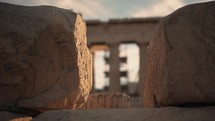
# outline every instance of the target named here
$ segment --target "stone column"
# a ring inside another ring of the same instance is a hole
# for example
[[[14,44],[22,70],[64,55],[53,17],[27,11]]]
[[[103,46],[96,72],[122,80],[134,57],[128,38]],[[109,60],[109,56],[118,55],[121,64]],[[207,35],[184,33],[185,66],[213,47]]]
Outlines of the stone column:
[[[110,45],[109,43],[110,55],[109,62],[110,66],[110,70],[109,74],[110,82],[109,91],[114,92],[120,92],[120,74],[119,65],[120,61],[119,56],[119,44],[117,43],[111,43]]]
[[[147,46],[149,44],[145,43],[138,43],[140,51],[139,53],[140,59],[139,75],[139,91],[140,103],[142,106],[143,102],[142,104],[143,100],[143,96],[144,84],[144,75],[145,77],[144,72],[145,62],[146,58]]]
[[[95,57],[95,51],[91,51],[92,59],[92,83],[93,81],[92,86],[90,93],[92,93],[96,91],[95,88],[95,67],[94,69],[95,63],[94,65]]]

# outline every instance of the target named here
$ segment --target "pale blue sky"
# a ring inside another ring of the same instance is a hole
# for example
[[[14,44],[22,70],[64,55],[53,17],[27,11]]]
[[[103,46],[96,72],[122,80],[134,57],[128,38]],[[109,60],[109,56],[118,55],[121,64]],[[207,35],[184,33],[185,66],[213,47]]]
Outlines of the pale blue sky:
[[[111,18],[121,18],[142,17],[146,17],[163,16],[167,15],[177,9],[185,5],[195,3],[210,1],[211,0],[0,0],[2,2],[12,3],[22,5],[34,6],[41,5],[50,5],[68,9],[73,9],[74,11],[82,13],[84,18],[87,19],[96,19],[107,20]]]

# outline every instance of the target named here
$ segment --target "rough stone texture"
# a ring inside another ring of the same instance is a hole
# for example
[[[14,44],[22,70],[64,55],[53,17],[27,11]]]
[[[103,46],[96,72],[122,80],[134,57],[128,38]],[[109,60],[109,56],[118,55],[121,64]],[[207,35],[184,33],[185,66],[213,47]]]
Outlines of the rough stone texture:
[[[108,93],[94,93],[90,94],[90,95],[87,101],[82,107],[82,109],[93,109],[110,108],[129,108],[130,106],[130,96],[127,95],[122,93],[116,93],[110,92]]]
[[[1,116],[0,120],[3,121],[31,121],[32,119],[32,117],[27,115],[22,114],[14,113],[3,111],[0,112],[0,118]]]
[[[35,121],[214,121],[215,119],[215,107],[196,108],[190,109],[192,108],[173,108],[167,107],[169,108],[159,108],[131,109],[133,108],[125,109],[115,109],[85,110],[79,110],[73,111],[69,110],[55,111],[51,111],[43,113],[37,117],[32,120]]]
[[[215,36],[215,13],[214,15],[215,7],[215,1],[206,3],[191,5],[186,6],[176,11],[168,16],[163,18],[159,24],[159,28],[154,38],[150,43],[148,47],[147,54],[146,66],[145,70],[144,95],[144,107],[155,107],[177,105],[193,105],[198,104],[205,105],[215,103],[215,94],[214,96],[215,88]]]
[[[86,27],[85,23],[79,15],[71,11],[49,6],[29,7],[19,6],[1,3],[0,4],[0,71],[0,105],[14,105],[21,107],[36,108],[40,110],[55,109],[74,109],[80,107],[87,99],[91,86],[91,56],[86,45]]]

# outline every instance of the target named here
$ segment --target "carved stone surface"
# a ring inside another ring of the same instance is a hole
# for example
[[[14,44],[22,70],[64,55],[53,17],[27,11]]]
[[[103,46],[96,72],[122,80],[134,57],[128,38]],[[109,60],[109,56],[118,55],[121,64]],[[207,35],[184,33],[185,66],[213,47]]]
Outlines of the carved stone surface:
[[[118,93],[110,92],[108,93],[94,93],[90,94],[88,99],[86,103],[82,106],[82,109],[94,109],[111,108],[129,108],[130,106],[130,97],[127,95],[122,93]]]
[[[99,109],[93,110],[78,110],[72,111],[74,110],[68,110],[50,111],[40,114],[39,116],[33,119],[33,121],[214,121],[215,119],[215,107],[189,108],[185,108],[167,107],[165,108],[140,108],[132,109],[134,108],[122,109],[102,109],[104,110]]]
[[[0,114],[0,118],[1,116],[0,120],[3,121],[32,121],[32,117],[24,114],[13,113],[11,112],[1,111]]]
[[[160,21],[159,28],[154,38],[150,43],[148,47],[147,54],[146,66],[145,70],[144,89],[144,106],[147,107],[174,106],[172,105],[193,105],[197,104],[204,105],[215,103],[215,94],[214,96],[215,88],[215,36],[215,13],[214,15],[215,7],[215,2],[210,2],[206,3],[190,5],[186,6],[165,17]]]
[[[49,6],[29,7],[0,3],[0,71],[0,105],[15,105],[21,107],[25,107],[36,108],[41,110],[52,109],[61,109],[70,108],[74,109],[80,107],[87,99],[91,86],[91,56],[86,44],[86,26],[80,15],[77,14],[71,11]]]

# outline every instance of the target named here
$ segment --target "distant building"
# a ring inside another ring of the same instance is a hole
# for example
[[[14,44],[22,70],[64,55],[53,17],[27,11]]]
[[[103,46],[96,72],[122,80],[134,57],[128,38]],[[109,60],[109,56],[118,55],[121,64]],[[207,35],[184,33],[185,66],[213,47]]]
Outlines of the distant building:
[[[109,53],[108,57],[103,57],[109,67],[104,73],[106,74],[106,78],[109,78],[109,85],[103,91],[119,92],[123,92],[129,94],[134,97],[131,101],[133,100],[133,107],[137,107],[141,105],[139,105],[138,100],[142,99],[143,89],[144,68],[144,64],[146,56],[146,50],[150,40],[152,39],[157,27],[160,18],[136,18],[132,19],[113,19],[106,22],[102,22],[98,20],[94,20],[86,21],[87,27],[87,33],[88,45],[94,57],[94,53],[99,50],[103,50]],[[129,72],[125,69],[120,69],[120,63],[127,64],[127,56],[119,56],[119,46],[122,44],[128,44],[130,43],[136,43],[139,48],[140,63],[139,72],[139,81],[137,84],[133,83],[129,83],[126,85],[120,85],[120,77],[127,77]],[[94,93],[97,90],[93,89]],[[136,89],[136,93],[134,93],[135,91]]]

